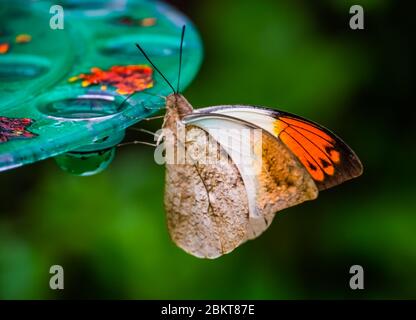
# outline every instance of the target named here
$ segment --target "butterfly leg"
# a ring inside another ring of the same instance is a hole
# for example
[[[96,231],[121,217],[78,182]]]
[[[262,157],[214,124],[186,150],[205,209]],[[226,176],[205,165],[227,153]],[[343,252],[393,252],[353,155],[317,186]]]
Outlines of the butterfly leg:
[[[140,141],[136,140],[134,141],[126,142],[118,144],[117,147],[121,147],[130,145],[134,145],[141,144],[150,146],[155,147],[157,147],[157,145],[155,144],[143,141]]]

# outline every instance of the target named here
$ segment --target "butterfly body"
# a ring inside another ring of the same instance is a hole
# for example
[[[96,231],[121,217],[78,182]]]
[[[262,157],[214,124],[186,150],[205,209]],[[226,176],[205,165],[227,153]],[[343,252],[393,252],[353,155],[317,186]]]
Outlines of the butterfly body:
[[[184,97],[178,94],[173,94],[167,97],[165,121],[163,125],[166,149],[171,151],[172,159],[166,165],[165,207],[171,237],[176,244],[187,252],[198,257],[215,258],[231,251],[241,244],[260,235],[270,224],[276,212],[305,201],[316,199],[319,191],[361,174],[362,170],[361,164],[351,149],[337,137],[326,129],[306,119],[272,109],[250,106],[227,106],[211,107],[194,110]],[[234,146],[228,141],[237,139],[238,145],[247,145],[252,152],[247,153],[240,149],[236,154]],[[242,138],[244,130],[249,130],[248,139]]]

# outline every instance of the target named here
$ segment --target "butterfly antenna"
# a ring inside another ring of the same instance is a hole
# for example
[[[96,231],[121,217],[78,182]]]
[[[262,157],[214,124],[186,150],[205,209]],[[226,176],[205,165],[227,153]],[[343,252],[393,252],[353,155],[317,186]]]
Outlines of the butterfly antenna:
[[[185,32],[186,27],[187,26],[183,25],[182,30],[180,46],[179,59],[179,68],[178,75],[177,88],[176,92],[179,93],[180,87],[180,80],[181,72],[182,60],[183,44]]]
[[[143,55],[153,67],[162,77],[170,87],[172,89],[173,93],[177,93],[176,92],[174,88],[168,80],[163,74],[150,59],[146,53],[137,42],[136,45],[137,47]]]

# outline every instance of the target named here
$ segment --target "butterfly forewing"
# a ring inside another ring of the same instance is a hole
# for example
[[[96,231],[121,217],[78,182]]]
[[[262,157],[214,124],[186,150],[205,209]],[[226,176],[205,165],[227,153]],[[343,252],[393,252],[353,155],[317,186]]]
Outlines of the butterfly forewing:
[[[261,107],[239,105],[235,106],[218,106],[200,109],[197,110],[198,113],[211,113],[228,115],[257,125],[282,141],[299,160],[314,180],[320,191],[326,189],[358,176],[362,173],[362,166],[360,161],[353,151],[338,137],[327,129],[313,122],[298,116],[289,113]]]

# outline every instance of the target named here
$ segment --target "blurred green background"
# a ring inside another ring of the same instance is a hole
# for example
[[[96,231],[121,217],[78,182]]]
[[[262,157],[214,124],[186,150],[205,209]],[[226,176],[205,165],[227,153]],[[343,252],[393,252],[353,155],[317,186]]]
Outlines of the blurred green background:
[[[166,226],[163,205],[164,169],[153,162],[153,149],[146,146],[132,146],[119,149],[115,160],[105,172],[91,177],[78,177],[62,172],[51,159],[0,174],[0,299],[59,298],[198,299],[391,298],[416,298],[416,217],[414,171],[410,166],[414,161],[414,117],[411,82],[414,70],[414,54],[409,47],[412,40],[411,11],[395,0],[363,1],[277,1],[273,0],[237,1],[171,1],[191,18],[201,33],[205,48],[205,59],[200,73],[184,94],[194,106],[241,103],[271,106],[307,117],[335,131],[357,152],[364,165],[364,176],[320,194],[319,199],[279,212],[270,228],[259,238],[243,245],[230,254],[216,260],[200,260],[184,253],[170,241]],[[49,267],[55,264],[63,265],[65,272],[65,291],[49,290]],[[349,9],[352,4],[361,4],[365,11],[365,31],[349,29]],[[349,267],[355,264],[363,265],[365,273],[365,289],[353,291],[349,287]],[[156,132],[160,125],[158,120],[136,125]],[[132,132],[126,139],[153,139]]]

